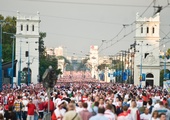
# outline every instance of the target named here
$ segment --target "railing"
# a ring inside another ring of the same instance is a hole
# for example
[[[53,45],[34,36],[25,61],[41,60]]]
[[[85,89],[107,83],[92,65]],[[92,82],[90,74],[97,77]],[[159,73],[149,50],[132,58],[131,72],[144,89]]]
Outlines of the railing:
[[[51,120],[51,113],[46,113],[48,114],[45,114],[42,120]]]

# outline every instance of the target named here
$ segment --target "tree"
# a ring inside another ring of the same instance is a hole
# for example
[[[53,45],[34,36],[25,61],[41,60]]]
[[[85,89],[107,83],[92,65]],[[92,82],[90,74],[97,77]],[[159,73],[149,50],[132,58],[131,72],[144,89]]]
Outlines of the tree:
[[[9,62],[13,61],[12,60],[12,56],[11,58],[12,54],[12,39],[10,35],[2,34],[2,58],[4,63]],[[11,17],[9,16],[5,18],[1,15],[0,16],[0,20],[4,20],[6,23],[7,24],[3,24],[2,26],[2,30],[3,32],[14,33],[15,35],[16,31],[16,26],[15,28],[16,24],[16,17]]]
[[[53,66],[51,67],[55,70],[56,74],[56,75],[61,74],[61,70],[57,68],[57,64],[58,64],[57,60],[58,59],[53,56],[46,55],[45,47],[44,44],[44,40],[42,40],[46,37],[46,33],[42,32],[38,35],[40,35],[39,40],[39,58],[40,62],[39,71],[40,77],[40,81],[42,81],[42,77],[46,69],[50,66]]]
[[[164,70],[161,70],[160,75],[160,86],[163,86],[164,76]],[[167,68],[166,71],[166,73],[170,73],[170,72]]]

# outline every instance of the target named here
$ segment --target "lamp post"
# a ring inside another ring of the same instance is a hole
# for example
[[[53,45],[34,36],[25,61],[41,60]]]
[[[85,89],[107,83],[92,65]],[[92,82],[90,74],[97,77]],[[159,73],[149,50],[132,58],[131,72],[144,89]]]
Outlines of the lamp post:
[[[143,41],[142,40],[140,45],[141,49],[141,53],[140,51],[141,55],[140,58],[141,56],[140,65],[140,79],[139,77],[140,81],[140,89],[142,86],[142,64],[143,60],[142,62],[143,55],[142,50]]]
[[[28,85],[29,85],[31,81],[30,80],[30,56],[29,51],[30,53],[29,48],[29,42],[28,41],[26,42],[28,45],[28,64],[27,62],[28,68],[28,75],[27,78],[28,76],[27,82],[28,80]]]
[[[22,53],[21,47],[21,43],[22,41],[20,39],[20,56],[19,61],[19,65],[18,69],[19,67],[18,72],[18,84],[20,87],[21,79],[21,51]]]
[[[14,74],[13,76],[14,70],[14,44],[15,34],[13,33],[2,32],[5,34],[13,35],[11,36],[12,40],[12,67],[10,68],[12,68],[11,81],[11,86],[13,89],[13,85],[14,79],[13,81]]]
[[[166,81],[166,51],[165,47],[166,47],[164,43],[164,81]]]

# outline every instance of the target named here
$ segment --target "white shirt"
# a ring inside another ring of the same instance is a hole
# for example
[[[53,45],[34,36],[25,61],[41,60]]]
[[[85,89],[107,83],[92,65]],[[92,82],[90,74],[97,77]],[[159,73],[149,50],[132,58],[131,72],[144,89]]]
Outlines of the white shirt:
[[[28,109],[27,105],[29,101],[27,100],[22,100],[22,102],[24,106],[22,109],[24,111],[28,111]]]
[[[151,118],[151,114],[146,114],[144,113],[140,115],[140,119],[143,120],[150,120]]]
[[[61,120],[61,117],[63,117],[66,111],[65,109],[61,109],[59,110],[58,108],[54,110],[54,111],[56,118],[59,118],[56,120]]]
[[[106,110],[104,114],[104,116],[108,118],[110,120],[115,120],[116,116],[114,115],[112,111],[108,110]]]

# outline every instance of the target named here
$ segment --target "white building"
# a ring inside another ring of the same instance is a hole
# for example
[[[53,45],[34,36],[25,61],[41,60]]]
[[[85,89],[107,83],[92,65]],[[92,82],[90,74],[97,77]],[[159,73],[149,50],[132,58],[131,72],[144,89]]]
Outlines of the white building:
[[[15,57],[18,61],[16,67],[16,77],[15,82],[18,82],[19,72],[17,71],[21,71],[25,73],[25,77],[23,78],[22,76],[21,82],[28,82],[28,78],[30,80],[29,82],[37,83],[39,78],[39,53],[38,49],[39,45],[38,41],[39,41],[40,22],[40,16],[38,11],[36,16],[26,16],[22,15],[18,12],[17,11],[16,29],[17,27],[16,34],[16,50]],[[30,73],[30,77],[29,78],[28,73]]]
[[[46,48],[46,54],[52,56],[54,55],[54,48]]]
[[[160,52],[159,47],[159,41],[160,37],[159,32],[160,22],[160,18],[159,13],[154,16],[155,17],[145,18],[140,17],[137,13],[136,18],[136,33],[135,37],[136,45],[136,52],[134,60],[134,84],[137,85],[143,85],[141,86],[150,85],[159,85],[160,73],[160,61],[159,56]],[[140,75],[142,75],[146,76],[146,80],[141,82],[140,81]]]
[[[94,45],[90,46],[90,57],[89,55],[90,58],[89,63],[91,66],[91,73],[92,77],[98,79],[98,67],[99,63],[97,62],[99,62],[98,51],[98,46],[92,46]]]
[[[60,46],[54,49],[54,55],[57,56],[63,56],[63,47]]]

